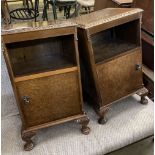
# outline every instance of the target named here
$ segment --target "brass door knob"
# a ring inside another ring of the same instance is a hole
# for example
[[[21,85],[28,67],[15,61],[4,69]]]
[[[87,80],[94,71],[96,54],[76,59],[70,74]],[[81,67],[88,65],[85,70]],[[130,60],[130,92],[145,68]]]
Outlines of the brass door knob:
[[[29,104],[30,102],[29,98],[30,99],[28,96],[23,96],[24,105],[25,104]]]
[[[140,64],[136,64],[135,68],[137,69],[135,70],[141,70],[141,65]]]

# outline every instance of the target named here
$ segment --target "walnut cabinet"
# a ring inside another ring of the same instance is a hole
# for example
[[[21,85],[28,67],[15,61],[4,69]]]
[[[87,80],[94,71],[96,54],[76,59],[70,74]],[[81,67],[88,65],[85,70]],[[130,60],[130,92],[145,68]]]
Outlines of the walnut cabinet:
[[[88,126],[89,120],[83,110],[82,105],[83,101],[82,97],[81,80],[80,75],[79,58],[77,44],[77,32],[76,27],[72,24],[67,24],[67,22],[56,24],[57,23],[51,25],[43,22],[38,28],[33,23],[26,28],[19,27],[13,24],[14,29],[7,27],[2,30],[2,36],[4,48],[4,53],[5,59],[18,105],[22,120],[23,125],[21,134],[23,139],[26,143],[24,147],[25,150],[30,150],[35,146],[31,139],[36,134],[36,130],[73,120],[77,120],[82,126],[81,130],[83,134],[88,134],[90,130]],[[65,27],[64,25],[69,25]]]
[[[142,58],[140,36],[141,18],[142,14],[142,10],[138,9],[130,9],[126,8],[122,9],[116,8],[110,8],[98,11],[79,17],[76,18],[76,21],[79,26],[78,30],[79,48],[81,64],[83,91],[85,95],[93,105],[100,116],[99,123],[106,123],[105,114],[111,104],[123,98],[136,93],[141,96],[141,103],[146,104],[147,100],[145,97],[148,91],[144,88],[143,84],[142,75]]]

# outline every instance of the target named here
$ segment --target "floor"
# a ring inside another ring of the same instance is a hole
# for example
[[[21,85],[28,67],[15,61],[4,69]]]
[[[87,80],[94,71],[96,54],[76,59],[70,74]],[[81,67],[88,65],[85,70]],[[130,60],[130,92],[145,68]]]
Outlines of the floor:
[[[108,155],[153,155],[154,153],[154,145],[153,138],[152,136],[150,137],[145,139],[138,142],[137,142],[125,147],[111,153],[105,154]]]

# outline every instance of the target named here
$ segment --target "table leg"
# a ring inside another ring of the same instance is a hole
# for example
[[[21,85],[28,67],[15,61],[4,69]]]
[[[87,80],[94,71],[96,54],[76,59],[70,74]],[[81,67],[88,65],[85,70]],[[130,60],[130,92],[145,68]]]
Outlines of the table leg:
[[[77,2],[76,11],[76,16],[79,16],[80,15],[80,11],[82,6],[78,3]]]
[[[54,19],[57,19],[56,6],[55,1],[53,0],[52,4],[53,2],[52,7],[53,11]]]
[[[1,1],[1,6],[2,16],[4,20],[4,23],[8,25],[9,24],[11,23],[11,18],[10,17],[8,4],[6,0],[2,0],[4,1]]]

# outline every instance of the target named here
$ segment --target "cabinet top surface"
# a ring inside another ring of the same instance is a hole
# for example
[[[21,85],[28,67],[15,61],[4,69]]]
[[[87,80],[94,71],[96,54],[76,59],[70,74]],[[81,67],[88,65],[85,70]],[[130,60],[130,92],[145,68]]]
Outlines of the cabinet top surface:
[[[84,29],[89,29],[89,28],[103,24],[105,24],[113,21],[120,20],[123,18],[128,18],[130,16],[137,15],[141,15],[141,14],[143,10],[138,8],[109,8],[105,9],[93,12],[92,13],[77,17],[76,19],[75,17],[75,20],[78,25],[78,27],[80,27]]]
[[[76,23],[73,22],[69,20],[56,20],[54,21],[48,21],[32,22],[26,22],[15,24],[6,25],[2,26],[1,33],[3,35],[13,34],[18,33],[26,32],[35,31],[44,30],[53,29],[60,28],[71,27],[76,26]]]

